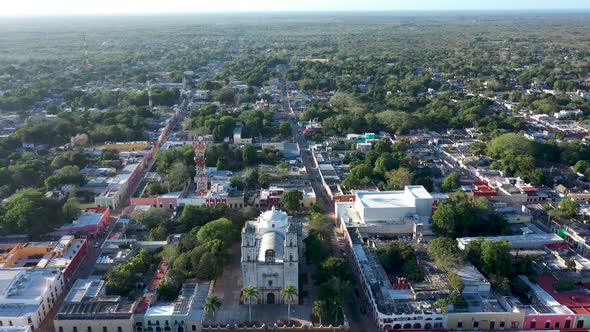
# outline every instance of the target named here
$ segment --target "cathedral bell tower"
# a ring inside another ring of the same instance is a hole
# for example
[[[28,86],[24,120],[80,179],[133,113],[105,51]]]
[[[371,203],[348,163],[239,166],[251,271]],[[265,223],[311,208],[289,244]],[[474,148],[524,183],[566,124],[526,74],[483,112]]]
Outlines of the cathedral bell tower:
[[[242,237],[241,260],[243,280],[243,287],[256,286],[256,269],[257,253],[256,242],[255,229],[248,221],[242,231]]]
[[[296,288],[298,293],[299,259],[299,254],[298,231],[296,227],[290,223],[286,229],[285,237],[284,250],[284,287],[291,285]]]

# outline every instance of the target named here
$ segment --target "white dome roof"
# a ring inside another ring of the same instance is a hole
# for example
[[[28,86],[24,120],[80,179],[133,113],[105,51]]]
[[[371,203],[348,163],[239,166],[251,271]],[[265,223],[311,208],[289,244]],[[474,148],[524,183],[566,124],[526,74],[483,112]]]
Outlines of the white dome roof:
[[[285,212],[278,210],[277,211],[273,205],[272,209],[261,214],[259,218],[259,227],[264,229],[269,228],[283,228],[287,227],[289,222],[288,220],[288,216]]]

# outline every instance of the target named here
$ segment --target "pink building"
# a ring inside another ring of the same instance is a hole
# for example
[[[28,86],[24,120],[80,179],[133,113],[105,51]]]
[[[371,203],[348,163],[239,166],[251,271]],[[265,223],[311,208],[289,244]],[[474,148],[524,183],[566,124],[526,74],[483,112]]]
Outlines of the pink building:
[[[131,198],[131,206],[138,206],[143,205],[160,208],[175,209],[179,206],[179,200],[182,196],[182,192],[174,192],[161,195],[146,197],[135,197]]]
[[[524,315],[523,329],[537,330],[550,329],[555,330],[575,328],[576,317],[576,313],[571,310],[566,306],[561,303],[554,297],[557,293],[554,289],[552,284],[556,279],[551,276],[538,276],[537,279],[538,284],[533,283],[522,275],[521,278],[531,289],[530,293],[533,297],[532,304],[524,306],[518,306],[520,310],[524,310]]]

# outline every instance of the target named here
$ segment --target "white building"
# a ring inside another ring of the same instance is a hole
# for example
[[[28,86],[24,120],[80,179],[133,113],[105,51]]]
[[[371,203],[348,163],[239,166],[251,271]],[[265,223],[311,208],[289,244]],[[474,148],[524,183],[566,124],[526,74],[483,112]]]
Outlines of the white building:
[[[427,279],[426,286],[417,284],[410,285],[406,279],[390,279],[370,245],[362,239],[359,229],[347,229],[352,233],[348,235],[348,243],[351,249],[353,262],[360,284],[359,291],[364,294],[364,301],[369,309],[367,316],[377,327],[376,331],[389,331],[399,329],[436,329],[445,327],[445,316],[443,312],[435,307],[434,302],[437,298],[443,298],[449,294],[448,286],[438,275]]]
[[[406,186],[404,191],[353,191],[355,198],[354,202],[338,202],[335,206],[336,217],[343,230],[350,227],[358,227],[369,233],[402,236],[416,236],[429,228],[432,211],[432,206],[434,199],[423,186]]]
[[[242,231],[242,265],[243,287],[255,286],[259,293],[258,302],[267,304],[282,303],[281,290],[290,285],[298,289],[299,256],[300,240],[300,228],[291,223],[287,214],[274,208],[261,214],[256,221],[247,222]]]
[[[446,297],[450,291],[448,285],[439,275],[427,277],[428,282],[409,284],[406,278],[390,278],[376,256],[374,239],[403,238],[421,238],[430,227],[430,220],[434,199],[423,186],[406,186],[403,191],[353,191],[355,202],[337,202],[335,206],[336,217],[344,233],[352,254],[352,261],[361,286],[359,290],[363,293],[369,310],[368,315],[380,331],[387,331],[393,329],[423,329],[443,328],[445,324],[443,312],[435,308],[434,303],[436,299]]]
[[[583,112],[581,110],[577,109],[572,109],[570,110],[563,110],[554,113],[554,117],[559,120],[564,119],[574,119],[583,116]]]
[[[2,327],[0,328],[0,332],[32,332],[32,328],[29,326],[14,326],[12,327]]]
[[[38,330],[47,313],[51,310],[55,302],[62,292],[64,287],[64,279],[60,270],[51,268],[41,269],[34,269],[14,268],[12,269],[0,269],[0,326],[17,326],[30,327],[34,330]]]
[[[489,281],[470,263],[467,262],[457,267],[453,270],[459,277],[464,287],[463,286],[462,294],[467,295],[479,295],[485,297],[489,296],[491,291],[491,285]]]
[[[540,234],[527,234],[517,235],[497,236],[483,237],[483,240],[488,241],[494,241],[507,240],[512,249],[520,250],[533,249],[541,249],[550,244],[564,243],[564,240],[556,234],[550,233],[542,233]],[[469,242],[475,239],[479,239],[476,237],[464,237],[462,238],[457,238],[458,246],[461,250],[465,250]]]

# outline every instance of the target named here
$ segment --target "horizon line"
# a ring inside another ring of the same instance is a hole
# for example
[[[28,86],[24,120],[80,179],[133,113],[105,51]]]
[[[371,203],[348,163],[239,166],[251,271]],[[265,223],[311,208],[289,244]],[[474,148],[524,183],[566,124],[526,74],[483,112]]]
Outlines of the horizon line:
[[[72,17],[114,17],[137,16],[165,16],[169,15],[178,16],[211,15],[237,15],[262,14],[264,15],[271,14],[374,14],[413,13],[477,13],[481,14],[490,13],[527,13],[562,14],[566,13],[573,14],[585,14],[590,13],[590,8],[556,8],[548,7],[546,8],[502,8],[462,9],[458,8],[448,9],[390,9],[382,10],[376,9],[340,10],[336,9],[332,10],[279,10],[235,11],[224,11],[184,12],[180,11],[160,12],[117,12],[75,13],[53,14],[6,14],[0,13],[0,17],[5,18],[33,18]]]

